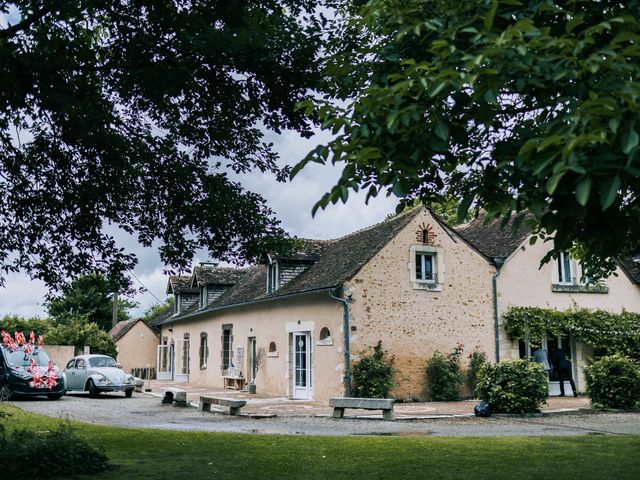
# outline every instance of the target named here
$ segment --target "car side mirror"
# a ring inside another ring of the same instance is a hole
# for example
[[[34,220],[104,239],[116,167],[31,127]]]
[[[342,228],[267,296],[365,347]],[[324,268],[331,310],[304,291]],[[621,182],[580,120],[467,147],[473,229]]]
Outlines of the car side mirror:
[[[116,364],[116,368],[122,369],[123,368],[121,364]]]

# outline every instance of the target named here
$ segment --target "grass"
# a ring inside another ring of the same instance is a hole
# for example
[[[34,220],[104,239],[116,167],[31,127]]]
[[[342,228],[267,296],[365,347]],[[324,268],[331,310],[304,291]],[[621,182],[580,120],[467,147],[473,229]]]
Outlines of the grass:
[[[635,479],[640,477],[640,436],[504,437],[481,438],[437,437],[319,437],[229,434],[118,428],[71,422],[76,432],[97,446],[104,448],[114,468],[110,471],[89,478],[187,478],[191,480],[203,478],[228,479],[314,478],[417,479],[522,479],[542,477],[592,479]],[[47,431],[54,428],[62,421],[25,412],[5,404],[0,409],[11,413],[7,426]]]

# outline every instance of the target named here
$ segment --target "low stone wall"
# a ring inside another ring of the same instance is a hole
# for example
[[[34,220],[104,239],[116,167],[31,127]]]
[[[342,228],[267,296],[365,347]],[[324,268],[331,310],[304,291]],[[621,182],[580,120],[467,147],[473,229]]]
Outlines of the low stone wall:
[[[44,348],[46,352],[51,359],[60,369],[64,369],[69,360],[73,358],[75,354],[74,346],[64,345],[45,345]]]

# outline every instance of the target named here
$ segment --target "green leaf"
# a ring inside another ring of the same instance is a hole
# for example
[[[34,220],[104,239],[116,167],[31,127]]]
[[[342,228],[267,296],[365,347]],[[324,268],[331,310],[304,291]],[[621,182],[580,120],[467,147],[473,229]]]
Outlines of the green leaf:
[[[499,4],[498,0],[494,0],[490,9],[487,13],[484,18],[484,26],[487,31],[490,31],[492,28]]]
[[[439,138],[445,141],[448,141],[449,137],[449,129],[445,122],[438,122],[435,126],[434,131],[435,135]]]
[[[463,222],[466,218],[469,209],[475,197],[475,193],[471,192],[473,193],[468,194],[463,198],[458,207],[457,214],[457,218],[458,222]]]
[[[614,202],[617,196],[619,190],[621,186],[621,180],[619,175],[616,175],[607,179],[602,185],[600,192],[600,202],[603,209],[604,210],[608,209]]]
[[[633,129],[625,131],[622,135],[621,140],[621,144],[623,153],[628,154],[639,144],[640,138],[637,132]]]
[[[564,175],[565,175],[566,171],[562,171],[558,173],[557,173],[550,177],[548,181],[547,180],[546,188],[547,192],[551,195],[554,193],[560,181]]]
[[[578,183],[576,187],[575,192],[576,199],[581,206],[586,206],[588,201],[591,188],[592,180],[590,176],[584,176]]]
[[[577,26],[585,22],[584,21],[583,17],[584,18],[582,14],[579,14],[575,16],[568,22],[567,23],[565,29],[567,33],[571,33]]]
[[[611,118],[608,123],[610,129],[614,134],[617,132],[619,125],[620,122],[619,119],[614,117],[615,118]]]

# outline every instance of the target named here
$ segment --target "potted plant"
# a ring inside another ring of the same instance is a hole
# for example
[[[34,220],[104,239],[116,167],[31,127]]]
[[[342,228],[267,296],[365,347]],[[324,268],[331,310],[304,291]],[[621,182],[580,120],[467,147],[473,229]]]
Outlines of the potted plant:
[[[256,385],[255,381],[257,376],[258,371],[264,360],[265,352],[264,348],[260,347],[257,351],[254,359],[253,366],[254,370],[252,379],[248,387],[249,389],[249,393],[254,394],[256,393]]]

